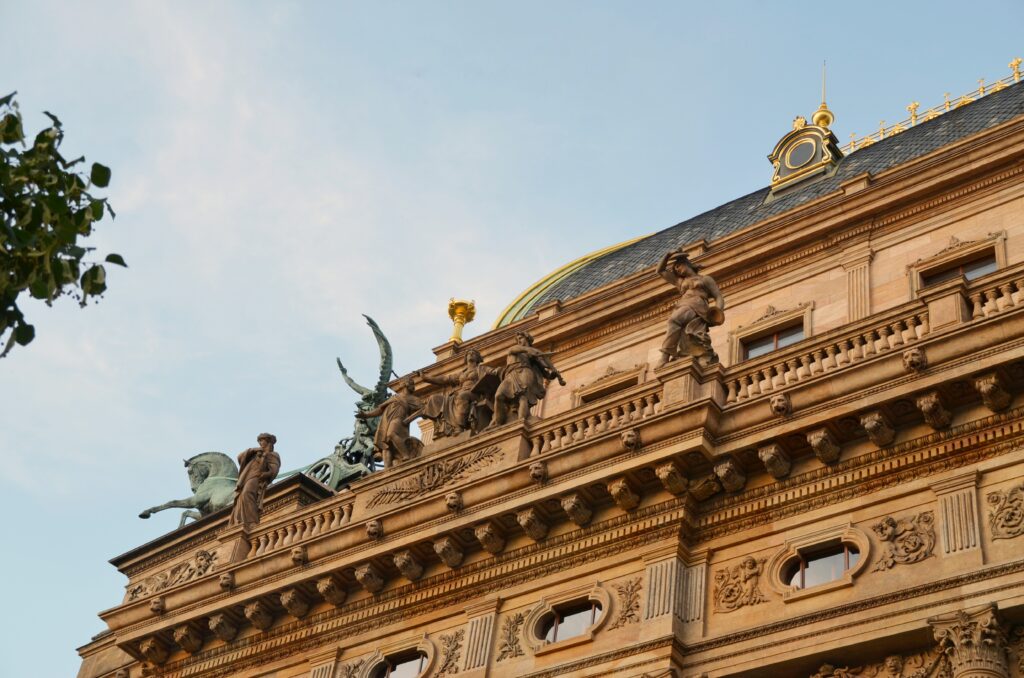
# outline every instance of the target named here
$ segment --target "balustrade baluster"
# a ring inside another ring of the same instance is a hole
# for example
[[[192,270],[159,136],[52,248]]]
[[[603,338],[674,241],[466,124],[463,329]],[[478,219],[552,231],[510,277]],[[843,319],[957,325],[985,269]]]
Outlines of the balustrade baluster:
[[[726,388],[727,386],[726,404],[730,404],[738,401],[739,379],[732,379],[727,381]]]
[[[986,301],[983,307],[983,312],[986,317],[995,314],[998,310],[996,301],[997,297],[997,291],[994,287],[993,289],[985,290],[984,293]]]
[[[903,336],[901,327],[902,323],[899,321],[893,323],[889,326],[890,332],[889,342],[890,348],[896,349],[895,348],[903,344]]]
[[[1014,281],[1015,290],[1011,298],[1015,306],[1024,303],[1024,278]]]
[[[997,306],[999,311],[1003,311],[1005,309],[1014,305],[1012,298],[1012,284],[1008,282],[999,286],[1000,295],[997,301]]]
[[[811,358],[810,354],[805,354],[800,356],[799,355],[800,366],[797,371],[797,381],[802,380],[811,376]]]
[[[982,301],[983,296],[981,292],[972,292],[969,296],[972,306],[972,320],[980,318],[984,316]]]
[[[785,385],[786,381],[785,373],[786,371],[786,362],[781,362],[774,367],[774,375],[772,379],[772,384],[773,390],[781,388]]]
[[[838,350],[834,345],[830,345],[825,348],[826,357],[822,362],[822,371],[830,371],[836,369],[838,365],[836,357]]]

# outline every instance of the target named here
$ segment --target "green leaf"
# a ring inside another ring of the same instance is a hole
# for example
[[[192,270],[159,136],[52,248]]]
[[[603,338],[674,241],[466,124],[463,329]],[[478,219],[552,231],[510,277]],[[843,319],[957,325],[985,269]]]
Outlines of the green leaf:
[[[105,261],[114,264],[127,268],[127,265],[121,255],[115,253],[111,253],[106,256]]]
[[[96,186],[102,188],[108,186],[111,176],[111,170],[107,167],[99,163],[93,163],[92,166],[90,177],[91,182]]]
[[[31,342],[34,338],[35,334],[35,330],[33,325],[25,323],[19,323],[14,330],[14,337],[17,344],[24,346]]]
[[[105,280],[105,268],[101,265],[93,265],[82,275],[81,282],[82,291],[87,295],[98,295],[103,293],[106,289]]]

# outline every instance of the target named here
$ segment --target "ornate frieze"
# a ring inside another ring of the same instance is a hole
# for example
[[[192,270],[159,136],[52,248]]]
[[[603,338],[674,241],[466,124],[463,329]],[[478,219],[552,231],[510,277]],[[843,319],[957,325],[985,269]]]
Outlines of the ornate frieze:
[[[1021,536],[1024,532],[1024,483],[1004,491],[995,491],[988,493],[986,498],[989,508],[989,522],[992,539],[1009,539]]]
[[[372,508],[405,502],[445,487],[464,479],[482,469],[501,461],[502,452],[499,446],[489,446],[454,459],[440,460],[427,465],[412,478],[407,478],[379,490],[368,500],[367,507]]]
[[[200,548],[192,558],[177,564],[167,570],[148,577],[137,583],[130,586],[127,591],[127,600],[130,601],[153,594],[173,586],[191,581],[199,578],[210,572],[217,561],[218,553]]]
[[[340,665],[339,678],[358,678],[366,661],[365,659],[359,659]]]
[[[879,663],[853,667],[848,665],[839,667],[829,663],[824,664],[809,678],[951,678],[949,662],[939,647],[927,651],[904,655],[896,654],[887,656]]]
[[[739,563],[730,568],[722,568],[716,571],[714,578],[713,602],[715,611],[720,613],[731,612],[745,606],[754,605],[767,602],[767,599],[760,589],[759,584],[760,579],[766,559],[758,559],[748,556]]]
[[[896,519],[889,515],[871,527],[882,543],[883,552],[877,561],[874,570],[879,571],[887,570],[899,564],[910,564],[919,562],[931,556],[935,545],[934,516],[933,511],[924,511],[910,518]]]
[[[636,577],[614,585],[618,601],[618,616],[608,629],[614,629],[634,623],[640,623],[640,591],[642,587],[641,578]]]
[[[498,652],[496,660],[498,662],[523,656],[524,652],[521,645],[521,633],[528,610],[511,614],[503,618],[498,645]]]

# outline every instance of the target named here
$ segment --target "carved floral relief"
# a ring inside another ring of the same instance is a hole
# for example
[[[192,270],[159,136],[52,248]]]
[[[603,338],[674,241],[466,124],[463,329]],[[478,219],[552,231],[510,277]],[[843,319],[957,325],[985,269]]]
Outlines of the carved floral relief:
[[[459,671],[459,661],[461,654],[461,648],[465,635],[465,629],[459,629],[455,633],[440,636],[441,648],[441,655],[440,664],[436,674],[436,678],[440,678],[457,674]]]
[[[1005,491],[995,491],[987,494],[986,498],[990,508],[989,521],[993,539],[1006,539],[1018,537],[1024,534],[1024,484]]]
[[[360,671],[365,663],[365,659],[359,659],[359,660],[341,665],[340,670],[340,678],[355,678],[360,675]]]
[[[527,611],[512,614],[504,618],[499,638],[497,662],[522,656],[524,652],[521,645],[521,632],[525,619]]]
[[[640,598],[639,593],[642,587],[641,578],[637,577],[620,584],[614,585],[618,597],[619,609],[618,616],[609,629],[616,629],[640,621]]]
[[[129,601],[144,597],[176,585],[191,581],[203,576],[212,569],[217,559],[217,553],[199,549],[193,558],[177,564],[169,569],[146,578],[128,588],[127,599]]]
[[[458,458],[435,462],[427,465],[416,476],[381,489],[370,498],[367,504],[370,508],[409,501],[423,494],[437,490],[463,479],[475,471],[500,461],[503,454],[498,446],[491,446]]]
[[[714,608],[716,612],[730,612],[745,606],[768,602],[759,587],[759,581],[766,559],[756,559],[748,556],[739,563],[731,568],[722,568],[715,572],[713,594]]]
[[[839,667],[825,663],[809,678],[953,678],[948,660],[939,648],[934,648],[928,651],[905,655],[890,655],[880,662],[866,666],[854,667],[847,666]]]
[[[871,527],[882,543],[883,551],[874,568],[874,572],[887,570],[898,564],[910,564],[919,562],[931,556],[935,545],[934,520],[933,511],[924,511],[911,518],[902,518],[898,519],[888,516]]]

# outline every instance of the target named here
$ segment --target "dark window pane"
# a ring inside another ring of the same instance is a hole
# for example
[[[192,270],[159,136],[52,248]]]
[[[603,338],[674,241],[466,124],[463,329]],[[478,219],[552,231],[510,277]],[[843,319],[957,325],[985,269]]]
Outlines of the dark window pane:
[[[396,661],[393,666],[389,678],[417,678],[422,670],[423,666],[423,656],[417,656]]]
[[[782,348],[796,343],[804,339],[803,327],[799,325],[781,330],[778,333],[778,348]]]
[[[985,258],[964,264],[963,269],[963,273],[967,280],[972,280],[996,271],[996,263],[994,257],[987,257]]]
[[[591,624],[591,611],[588,607],[587,609],[566,614],[560,621],[558,631],[558,640],[563,640],[582,635]]]
[[[775,347],[774,334],[763,338],[749,341],[744,344],[747,359],[755,358],[773,351]]]
[[[808,558],[804,579],[804,588],[808,588],[829,582],[840,578],[844,570],[845,557],[841,549],[840,552]]]

